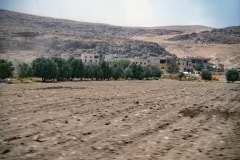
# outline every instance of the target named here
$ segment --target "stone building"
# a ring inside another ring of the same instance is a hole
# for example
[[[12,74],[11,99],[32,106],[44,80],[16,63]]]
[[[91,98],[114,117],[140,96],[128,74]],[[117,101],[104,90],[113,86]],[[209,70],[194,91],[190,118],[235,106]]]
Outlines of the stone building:
[[[209,66],[210,65],[209,60],[211,59],[199,57],[185,57],[183,58],[178,58],[177,60],[177,64],[179,68],[179,71],[182,72],[193,72],[194,68],[194,66],[198,64],[204,67],[205,68]]]
[[[83,53],[81,56],[82,62],[86,64],[98,64],[100,61],[100,55],[99,54],[87,53]]]
[[[160,56],[156,57],[151,56],[147,57],[141,58],[136,57],[133,61],[134,62],[137,64],[139,64],[145,66],[160,66],[158,67],[165,71],[170,67],[171,67],[176,64],[176,58],[177,60],[176,56]]]

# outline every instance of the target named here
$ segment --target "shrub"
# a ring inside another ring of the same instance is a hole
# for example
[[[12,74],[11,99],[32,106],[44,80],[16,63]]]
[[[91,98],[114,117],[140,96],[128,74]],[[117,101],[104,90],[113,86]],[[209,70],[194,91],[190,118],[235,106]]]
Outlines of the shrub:
[[[212,78],[212,72],[206,69],[203,69],[201,73],[201,78],[205,80],[211,80]]]
[[[143,74],[143,67],[140,65],[135,64],[137,63],[131,63],[128,67],[131,71],[133,75],[132,74],[132,78],[141,80],[143,77],[142,78]]]
[[[178,75],[178,77],[181,81],[182,79],[182,78],[186,75],[182,72],[181,71]]]
[[[162,74],[162,72],[159,67],[155,66],[153,66],[151,67],[152,73],[152,77],[159,77],[160,78]]]
[[[19,78],[25,78],[33,76],[32,75],[32,70],[30,66],[29,68],[29,65],[25,63],[21,63],[23,64],[19,64],[17,68],[17,73]]]
[[[192,67],[197,71],[202,71],[204,67],[200,64],[196,64]]]
[[[143,78],[149,79],[148,78],[152,77],[152,72],[150,67],[144,66],[143,69],[143,74],[142,72]]]
[[[112,67],[112,76],[114,79],[115,80],[119,79],[123,74],[123,70],[122,67],[118,66],[114,67]]]
[[[32,63],[32,67],[34,75],[34,76],[42,78],[42,82],[43,81],[45,82],[46,80],[53,79],[57,78],[58,69],[57,65],[52,59],[44,58],[36,58]]]
[[[13,74],[14,68],[12,62],[2,59],[0,59],[0,79],[4,79],[12,76]]]
[[[133,74],[131,69],[130,68],[126,68],[124,71],[124,75],[126,79],[132,79],[133,78]]]
[[[239,80],[239,74],[237,70],[235,69],[231,69],[227,71],[225,76],[226,76],[227,81],[231,81],[233,83],[235,81]]]
[[[81,78],[81,81],[85,74],[85,66],[82,61],[81,59],[75,59],[72,57],[70,57],[67,61],[68,64],[70,65],[71,71],[70,70],[71,74],[70,73],[71,77],[70,75],[71,78],[69,79],[73,80],[75,78]]]
[[[57,81],[68,79],[70,79],[72,73],[72,69],[69,63],[66,63],[68,62],[64,59],[57,57],[53,57],[52,59],[56,64],[58,68],[57,79]]]

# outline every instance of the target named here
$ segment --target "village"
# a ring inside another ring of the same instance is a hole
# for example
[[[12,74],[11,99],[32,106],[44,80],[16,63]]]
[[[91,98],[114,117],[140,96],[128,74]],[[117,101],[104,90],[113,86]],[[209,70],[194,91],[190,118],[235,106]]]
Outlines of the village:
[[[126,59],[138,65],[145,66],[156,66],[160,68],[163,72],[173,73],[182,72],[186,74],[199,74],[199,70],[196,70],[196,66],[209,69],[209,70],[217,72],[224,72],[224,65],[217,62],[219,61],[215,60],[214,59],[214,63],[210,63],[212,62],[210,58],[198,57],[187,57],[179,58],[175,55],[169,55],[149,56],[139,57],[129,58],[123,57],[116,54],[108,54],[103,56],[99,54],[83,53],[81,56],[82,62],[86,64],[97,64],[102,60],[107,61],[105,62],[110,62],[123,59]]]

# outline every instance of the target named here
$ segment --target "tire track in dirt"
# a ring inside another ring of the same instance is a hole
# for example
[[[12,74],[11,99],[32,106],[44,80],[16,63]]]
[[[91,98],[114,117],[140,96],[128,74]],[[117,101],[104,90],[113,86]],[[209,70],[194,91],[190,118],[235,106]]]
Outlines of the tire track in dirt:
[[[25,85],[5,87],[1,88],[1,106],[9,105],[9,107],[4,107],[0,114],[5,116],[0,118],[0,159],[79,159],[80,156],[83,159],[200,159],[205,159],[224,158],[230,159],[238,156],[236,150],[238,144],[231,144],[236,138],[235,133],[228,138],[231,132],[238,133],[239,129],[239,119],[232,118],[239,116],[238,112],[233,112],[240,109],[238,102],[239,93],[235,85],[222,84],[218,83],[187,82],[169,81],[162,80],[160,81],[144,81],[142,84],[137,81],[95,82],[64,83],[58,84],[34,84],[28,85],[29,89]],[[20,93],[24,89],[24,95],[19,97],[14,94],[9,94],[12,88]],[[226,143],[229,148],[221,147],[222,143]],[[41,94],[38,98],[34,98],[34,96]],[[225,117],[225,112],[231,113]],[[9,101],[12,97],[15,101]],[[75,89],[73,88],[85,88],[83,89]],[[223,151],[222,155],[218,152]],[[227,127],[227,131],[223,129]],[[233,153],[231,158],[230,153]]]

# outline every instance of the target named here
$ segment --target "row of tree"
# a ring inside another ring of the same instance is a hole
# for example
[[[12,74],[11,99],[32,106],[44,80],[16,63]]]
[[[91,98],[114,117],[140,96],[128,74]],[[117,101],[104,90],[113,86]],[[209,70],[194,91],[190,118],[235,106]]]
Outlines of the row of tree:
[[[161,77],[162,72],[158,67],[154,66],[143,66],[132,63],[128,60],[120,60],[112,62],[108,62],[102,61],[98,64],[91,64],[85,65],[81,59],[76,59],[72,57],[67,60],[58,57],[50,58],[41,58],[37,58],[33,61],[31,65],[24,63],[18,65],[16,70],[19,78],[36,77],[42,78],[42,81],[53,80],[61,81],[77,79],[81,79],[85,78],[95,80],[106,80],[112,79],[116,80],[120,78],[131,79],[138,79],[140,80],[146,78],[146,79],[156,77],[154,78]],[[12,63],[6,60],[2,60],[9,68],[8,70],[5,66],[4,70],[8,72],[8,74],[0,75],[2,79],[12,76],[14,69]]]
[[[74,78],[81,79],[85,78],[99,80],[114,79],[116,80],[120,78],[131,79],[141,79],[156,78],[161,77],[162,71],[156,66],[143,66],[132,63],[128,60],[120,60],[112,62],[107,62],[103,61],[98,64],[93,64],[85,65],[80,59],[76,59],[72,57],[67,60],[57,57],[52,58],[37,58],[33,61],[31,65],[24,63],[18,65],[16,70],[18,78],[36,77],[40,77],[43,81],[52,80],[62,81],[67,80],[73,80]],[[14,68],[12,62],[0,58],[0,79],[4,79],[13,76]],[[239,72],[235,69],[230,69],[225,73],[227,81],[233,82],[239,80],[240,80]],[[201,68],[201,79],[211,80],[213,74],[209,70]],[[180,72],[178,76],[180,79],[185,75]]]

